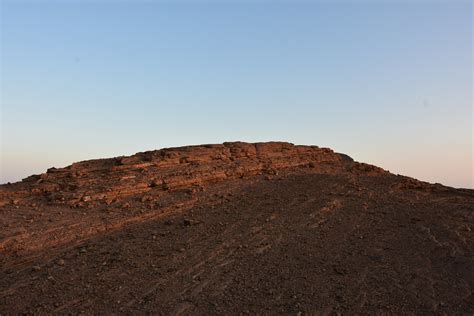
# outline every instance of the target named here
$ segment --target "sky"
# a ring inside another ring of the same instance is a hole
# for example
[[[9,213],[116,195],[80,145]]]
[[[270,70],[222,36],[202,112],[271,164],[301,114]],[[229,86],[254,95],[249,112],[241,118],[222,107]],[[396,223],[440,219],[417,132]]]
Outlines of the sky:
[[[374,1],[134,1],[43,1],[1,0],[1,160],[0,183],[18,181],[32,174],[40,174],[50,167],[64,167],[76,161],[125,155],[166,147],[240,140],[252,142],[276,140],[327,147],[347,154],[359,161],[374,164],[394,173],[456,187],[473,188],[473,108],[472,63],[473,9],[471,1],[388,0]]]

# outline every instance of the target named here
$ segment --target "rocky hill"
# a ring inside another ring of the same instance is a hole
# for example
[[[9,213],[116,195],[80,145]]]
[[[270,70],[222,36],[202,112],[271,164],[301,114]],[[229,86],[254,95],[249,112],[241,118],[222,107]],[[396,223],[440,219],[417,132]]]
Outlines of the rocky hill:
[[[19,183],[0,185],[0,314],[35,313],[73,313],[254,314],[420,313],[472,313],[474,281],[474,191],[450,188],[392,174],[378,167],[353,161],[349,156],[314,146],[298,146],[284,142],[254,143],[233,143],[170,148],[140,153],[131,156],[80,162],[61,169],[51,168],[45,174],[30,176]]]

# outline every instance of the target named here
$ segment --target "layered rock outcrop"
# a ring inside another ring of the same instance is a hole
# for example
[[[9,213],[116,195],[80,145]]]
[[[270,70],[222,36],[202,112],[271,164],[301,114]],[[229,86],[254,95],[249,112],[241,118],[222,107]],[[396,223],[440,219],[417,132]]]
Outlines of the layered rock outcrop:
[[[191,206],[197,201],[196,193],[204,191],[207,186],[213,183],[237,181],[242,178],[250,179],[256,176],[271,178],[281,173],[304,168],[312,173],[333,174],[351,173],[369,175],[387,172],[374,166],[355,162],[348,156],[336,153],[330,149],[313,146],[299,146],[282,142],[255,143],[233,142],[223,144],[180,147],[138,153],[133,156],[91,160],[76,163],[64,168],[50,168],[43,174],[30,176],[21,182],[0,186],[0,224],[5,226],[0,238],[0,252],[24,251],[28,252],[83,239],[104,231],[116,229],[124,225],[157,217],[186,205]]]
[[[224,144],[178,147],[138,153],[132,156],[83,161],[64,168],[51,168],[45,173],[27,178],[13,190],[9,190],[8,186],[3,186],[0,190],[0,203],[5,204],[9,202],[22,203],[21,200],[40,197],[50,202],[65,203],[72,206],[79,206],[85,203],[103,202],[109,204],[123,197],[159,190],[166,191],[184,187],[198,186],[207,183],[227,179],[248,177],[259,174],[276,174],[279,170],[296,167],[310,167],[321,172],[333,172],[350,166],[354,171],[367,172],[383,172],[379,168],[365,164],[353,163],[348,156],[335,153],[331,149],[314,146],[298,146],[283,142],[254,143],[233,142]]]

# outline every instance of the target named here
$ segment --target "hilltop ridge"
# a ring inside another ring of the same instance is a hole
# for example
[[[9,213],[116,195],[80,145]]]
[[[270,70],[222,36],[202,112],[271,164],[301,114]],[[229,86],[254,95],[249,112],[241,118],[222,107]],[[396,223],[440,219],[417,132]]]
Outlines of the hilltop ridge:
[[[228,142],[228,143],[179,147],[143,152],[130,156],[82,161],[63,168],[49,168],[46,173],[31,176],[20,182],[0,186],[0,314],[31,313],[128,313],[207,314],[271,313],[284,314],[379,313],[473,313],[474,265],[474,190],[456,189],[393,174],[381,168],[355,161],[349,155],[337,153],[330,149],[279,142],[256,143]]]
[[[312,167],[314,171],[326,173],[347,172],[384,173],[381,168],[353,161],[349,156],[336,153],[330,149],[313,146],[294,145],[285,142],[249,143],[239,142],[226,142],[228,143],[178,147],[137,153],[131,156],[89,160],[76,163],[64,168],[49,168],[45,174],[29,176],[14,188],[31,187],[28,193],[19,190],[18,199],[22,193],[34,198],[45,198],[51,201],[67,201],[71,206],[82,202],[104,201],[108,203],[118,198],[159,189],[168,190],[227,179],[247,177],[260,174],[272,175],[283,169],[298,167]],[[8,191],[5,186],[0,186],[3,197]],[[7,203],[5,196],[0,203]]]

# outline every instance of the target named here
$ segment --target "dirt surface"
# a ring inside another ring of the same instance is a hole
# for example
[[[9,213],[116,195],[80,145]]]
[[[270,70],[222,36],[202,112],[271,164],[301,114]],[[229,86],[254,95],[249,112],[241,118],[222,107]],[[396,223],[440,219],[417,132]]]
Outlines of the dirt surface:
[[[223,145],[198,146],[141,153],[134,156],[85,162],[0,187],[0,314],[100,313],[205,314],[375,314],[384,313],[407,314],[474,314],[474,191],[429,184],[405,177],[391,174],[377,167],[354,162],[347,156],[313,146],[295,146],[284,143],[253,144],[228,143]]]

